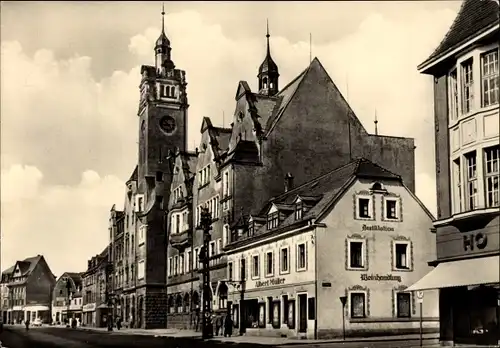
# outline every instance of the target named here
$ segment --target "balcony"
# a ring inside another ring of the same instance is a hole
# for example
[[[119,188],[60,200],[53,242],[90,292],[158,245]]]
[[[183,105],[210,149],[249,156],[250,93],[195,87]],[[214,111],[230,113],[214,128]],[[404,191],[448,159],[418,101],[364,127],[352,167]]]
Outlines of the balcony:
[[[193,230],[189,229],[180,233],[170,234],[169,239],[170,245],[175,248],[179,250],[182,250],[190,246],[191,246],[192,235],[192,231]]]

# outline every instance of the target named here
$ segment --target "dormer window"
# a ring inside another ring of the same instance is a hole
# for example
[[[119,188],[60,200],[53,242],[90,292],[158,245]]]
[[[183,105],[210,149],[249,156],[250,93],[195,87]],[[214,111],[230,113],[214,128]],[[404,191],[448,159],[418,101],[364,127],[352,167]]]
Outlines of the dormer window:
[[[252,221],[250,221],[248,227],[248,236],[251,237],[254,235],[255,229],[255,223]]]
[[[383,191],[385,192],[386,190],[384,186],[384,185],[379,182],[375,182],[371,187],[370,191],[379,192]]]
[[[296,202],[295,207],[295,220],[299,220],[302,219],[303,215],[303,204],[300,200]]]
[[[269,230],[277,227],[279,223],[279,212],[278,211],[268,214],[267,223],[267,229]]]

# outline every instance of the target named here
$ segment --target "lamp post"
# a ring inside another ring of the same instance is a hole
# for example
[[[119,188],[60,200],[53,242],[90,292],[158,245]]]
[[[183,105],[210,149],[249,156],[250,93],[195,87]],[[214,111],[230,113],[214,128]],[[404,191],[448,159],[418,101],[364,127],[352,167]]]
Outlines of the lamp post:
[[[200,257],[203,263],[203,303],[202,338],[205,339],[213,337],[213,330],[212,325],[210,325],[211,306],[210,289],[210,277],[209,262],[210,258],[209,251],[209,243],[211,239],[210,230],[211,232],[212,216],[207,207],[201,209],[200,227],[203,231],[203,245],[200,252]]]
[[[345,309],[347,298],[347,296],[342,296],[339,298],[342,304],[342,315],[343,333],[343,339],[345,342]]]
[[[71,294],[71,290],[72,288],[70,278],[67,278],[66,280],[67,298],[67,323],[66,327],[69,328],[71,327],[70,322],[70,308]]]
[[[109,331],[113,331],[113,312],[112,314],[113,307],[112,309],[113,303],[113,295],[111,290],[112,288],[113,269],[113,265],[109,260],[108,263],[106,267],[106,293],[105,291],[106,297],[106,301],[108,309],[107,326],[107,330]]]

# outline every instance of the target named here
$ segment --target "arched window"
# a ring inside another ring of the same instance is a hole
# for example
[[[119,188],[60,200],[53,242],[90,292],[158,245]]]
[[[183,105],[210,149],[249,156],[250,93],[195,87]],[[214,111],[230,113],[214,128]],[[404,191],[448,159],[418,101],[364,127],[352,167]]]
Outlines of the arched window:
[[[186,293],[184,297],[184,312],[190,312],[190,298],[189,293]]]
[[[174,307],[174,300],[172,296],[169,296],[168,299],[168,303],[169,311],[170,313],[174,313],[175,308]]]
[[[266,89],[267,87],[268,81],[267,77],[264,77],[262,81],[263,81],[263,89]]]
[[[385,189],[383,185],[384,184],[378,183],[380,182],[376,182],[372,184],[371,189],[373,191],[385,191]]]
[[[223,309],[227,308],[228,289],[226,283],[221,283],[219,287],[219,295],[218,293],[219,301],[219,309]]]
[[[199,306],[200,300],[199,295],[197,291],[194,291],[192,297],[192,305],[194,309],[198,308]]]
[[[183,309],[183,300],[181,295],[179,293],[176,298],[176,305],[177,313],[182,313]]]

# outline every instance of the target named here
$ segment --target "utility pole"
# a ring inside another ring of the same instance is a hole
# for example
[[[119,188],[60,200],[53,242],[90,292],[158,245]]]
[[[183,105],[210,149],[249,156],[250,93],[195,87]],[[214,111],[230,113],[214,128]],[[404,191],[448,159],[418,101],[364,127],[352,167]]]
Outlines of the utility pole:
[[[211,322],[211,307],[210,284],[210,274],[209,263],[210,259],[209,250],[209,243],[211,239],[211,235],[210,232],[212,228],[212,216],[207,207],[203,207],[201,211],[200,226],[203,231],[203,245],[200,254],[203,264],[203,301],[202,339],[213,338],[213,326]]]
[[[67,300],[67,323],[66,327],[69,328],[71,327],[70,318],[70,310],[71,292],[71,283],[69,278],[70,277],[66,278]]]

